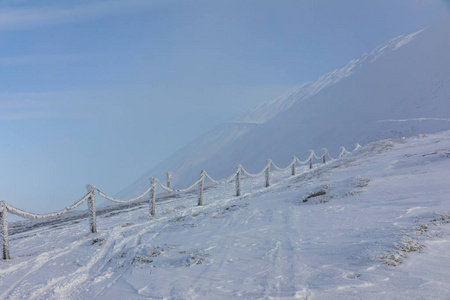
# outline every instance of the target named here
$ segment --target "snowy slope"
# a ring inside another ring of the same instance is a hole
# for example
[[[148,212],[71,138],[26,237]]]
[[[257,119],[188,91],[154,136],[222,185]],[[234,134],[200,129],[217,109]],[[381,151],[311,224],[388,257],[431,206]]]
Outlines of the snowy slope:
[[[145,174],[132,185],[118,195],[124,197],[133,196],[144,190],[147,185],[150,176],[164,178],[166,171],[173,171],[175,184],[184,186],[196,179],[200,170],[205,169],[218,178],[230,174],[238,162],[253,170],[259,169],[268,157],[287,164],[292,155],[303,156],[312,148],[319,152],[321,148],[336,149],[343,145],[350,148],[356,143],[365,144],[379,139],[405,136],[442,131],[450,128],[450,56],[447,51],[450,47],[450,18],[414,33],[394,39],[355,60],[342,68],[329,73],[315,81],[307,83],[271,101],[264,103],[229,123],[220,126],[194,141]]]
[[[386,140],[370,144],[339,160],[329,162],[325,165],[317,164],[312,172],[298,167],[298,175],[291,177],[289,172],[273,172],[273,185],[264,189],[264,178],[242,180],[242,197],[233,197],[234,183],[205,189],[203,208],[196,206],[196,194],[174,198],[166,198],[158,204],[156,217],[149,219],[147,203],[127,207],[120,211],[110,211],[98,217],[98,234],[89,234],[87,218],[63,220],[39,227],[16,224],[10,237],[12,260],[0,262],[0,299],[234,299],[238,298],[255,299],[285,298],[290,299],[441,299],[450,298],[450,192],[450,131],[406,139]]]

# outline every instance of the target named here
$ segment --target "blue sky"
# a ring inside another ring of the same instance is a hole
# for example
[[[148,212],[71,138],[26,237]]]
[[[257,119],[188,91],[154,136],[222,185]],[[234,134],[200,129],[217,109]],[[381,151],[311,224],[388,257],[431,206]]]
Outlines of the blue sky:
[[[0,199],[22,208],[38,212],[48,212],[71,204],[85,193],[85,184],[92,183],[111,195],[118,192],[163,159],[202,133],[260,103],[343,65],[391,38],[417,30],[448,15],[450,7],[448,0],[376,0],[372,1],[350,0],[333,1],[315,0],[292,1],[242,0],[220,1],[168,0],[52,1],[11,0],[0,3]]]

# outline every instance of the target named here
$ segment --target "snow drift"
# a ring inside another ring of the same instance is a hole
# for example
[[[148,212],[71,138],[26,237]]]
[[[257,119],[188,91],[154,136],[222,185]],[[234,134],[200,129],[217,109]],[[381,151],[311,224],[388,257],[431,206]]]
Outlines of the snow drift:
[[[232,173],[239,162],[250,170],[257,170],[264,166],[266,159],[270,158],[281,164],[288,164],[292,155],[305,156],[310,148],[320,152],[322,147],[337,151],[343,145],[350,148],[356,143],[364,144],[376,140],[436,132],[450,128],[450,56],[448,52],[450,48],[450,18],[414,33],[396,38],[353,60],[344,67],[331,72],[314,81],[301,85],[293,90],[271,101],[264,103],[229,123],[223,124],[195,140],[152,169],[133,184],[121,192],[119,196],[128,197],[137,195],[148,187],[150,175],[164,179],[166,171],[173,171],[175,185],[184,186],[195,181],[201,169],[205,169],[214,177],[224,177]]]

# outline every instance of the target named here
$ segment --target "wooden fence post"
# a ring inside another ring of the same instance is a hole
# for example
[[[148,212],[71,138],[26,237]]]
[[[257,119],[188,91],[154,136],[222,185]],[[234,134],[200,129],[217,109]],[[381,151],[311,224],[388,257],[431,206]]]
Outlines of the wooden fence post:
[[[167,172],[167,186],[168,188],[172,188],[171,185],[173,176],[172,172]]]
[[[310,159],[309,168],[312,169],[313,167],[313,159],[314,153],[311,149],[310,154]]]
[[[152,217],[155,216],[156,204],[156,178],[152,177],[151,179],[151,183],[150,200],[150,214]]]
[[[92,233],[96,233],[97,232],[96,225],[96,216],[95,197],[95,192],[97,189],[94,185],[90,184],[89,184],[85,186],[87,190],[90,194],[88,198],[88,204],[90,215],[90,228]]]
[[[323,164],[327,163],[326,162],[326,159],[327,149],[325,148],[323,148]]]
[[[269,158],[269,160],[267,160],[266,169],[266,187],[269,187],[270,185],[270,167],[272,162]]]
[[[238,198],[241,194],[241,165],[239,165],[237,166],[236,181],[236,195]]]
[[[292,156],[293,162],[292,161],[292,166],[291,175],[294,176],[295,176],[296,169],[295,171],[296,164],[296,157],[294,156]]]
[[[9,246],[8,228],[7,213],[6,203],[1,201],[0,206],[0,218],[2,229],[1,233],[2,237],[3,251],[3,259],[6,260],[10,259]]]
[[[205,174],[204,176],[205,171],[203,170],[201,170],[201,175],[199,185],[198,205],[198,206],[202,206],[203,204],[203,194],[204,180]]]

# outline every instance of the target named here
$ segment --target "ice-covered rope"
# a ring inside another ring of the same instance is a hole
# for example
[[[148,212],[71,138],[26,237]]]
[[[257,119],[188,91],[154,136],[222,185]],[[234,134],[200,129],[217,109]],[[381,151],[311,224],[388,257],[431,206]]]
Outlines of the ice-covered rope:
[[[329,153],[328,151],[327,153],[328,157],[332,160],[334,160],[336,159],[332,157]]]
[[[341,149],[341,151],[339,155],[339,158],[349,153],[351,153],[347,150],[346,149],[346,148],[342,146]]]
[[[309,156],[305,161],[300,161],[296,156],[295,159],[296,157],[296,162],[300,164],[305,164],[309,162],[314,155],[314,151],[310,151],[310,155]]]
[[[313,154],[314,158],[318,159],[322,159],[325,154],[324,152],[321,156],[317,156],[313,151]]]
[[[168,187],[163,185],[157,178],[155,178],[156,182],[157,183],[158,183],[161,188],[169,192],[185,193],[191,190],[196,186],[203,180],[203,175],[202,177],[197,180],[197,181],[187,188],[185,189],[176,189],[168,188]]]
[[[296,159],[293,159],[293,160],[287,167],[283,168],[280,167],[275,164],[276,163],[271,162],[271,166],[277,171],[284,171],[289,170],[293,167],[291,166],[296,163]]]
[[[236,178],[237,174],[237,172],[236,172],[231,176],[225,179],[219,180],[215,180],[212,178],[211,178],[209,174],[205,171],[204,173],[206,177],[207,178],[212,182],[216,184],[222,184],[231,182]]]
[[[122,200],[111,197],[105,194],[99,190],[97,189],[99,195],[108,200],[118,203],[128,203],[136,201],[143,198],[146,195],[150,192],[151,188],[150,186],[143,194],[142,194],[134,198],[126,200]]]
[[[3,206],[0,206],[0,213],[5,209],[13,214],[26,218],[33,219],[39,219],[57,217],[77,207],[89,198],[91,191],[85,195],[85,196],[75,203],[57,212],[45,214],[35,214],[24,211],[14,207],[5,202]],[[327,149],[319,158],[312,150],[309,156],[305,161],[300,161],[295,155],[293,161],[287,168],[281,168],[277,166],[271,161],[268,162],[262,171],[256,174],[252,174],[247,171],[241,166],[240,169],[242,173],[245,177],[255,178],[260,176],[271,166],[273,166],[275,170],[284,171],[292,167],[294,163],[304,164],[310,161],[312,157],[319,159],[324,155],[328,155],[333,160],[335,159],[329,153]],[[160,185],[162,189],[171,192],[185,193],[191,190],[201,182],[206,177],[214,183],[227,183],[232,181],[237,176],[237,172],[227,179],[221,180],[215,180],[209,176],[206,172],[203,172],[204,175],[189,187],[185,189],[173,189],[165,186],[156,179],[156,183]],[[107,195],[95,188],[101,196],[108,200],[119,203],[126,203],[135,201],[142,198],[151,191],[152,187],[151,187],[142,194],[137,197],[127,200],[122,200],[116,199]],[[342,146],[340,155],[339,153],[339,158],[346,154],[351,153]],[[354,151],[362,147],[358,144],[357,144],[356,143]]]
[[[267,169],[268,168],[269,168],[272,163],[273,162],[268,162],[270,163],[266,164],[265,168],[263,170],[256,174],[252,174],[248,172],[242,167],[241,170],[243,175],[247,177],[254,178],[261,176]]]
[[[359,143],[356,143],[355,146],[355,148],[350,152],[345,149],[345,147],[341,147],[341,151],[339,155],[339,158],[342,157],[342,156],[350,153],[357,150],[362,147]],[[326,155],[328,155],[328,156],[331,160],[335,160],[337,158],[333,158],[328,151],[327,149]]]
[[[175,192],[175,190],[166,186],[165,186],[157,179],[154,181],[158,184],[159,184],[160,187],[168,192]]]
[[[57,217],[79,206],[85,201],[88,199],[92,192],[88,192],[85,196],[78,201],[72,205],[65,208],[59,211],[53,213],[43,214],[35,214],[24,211],[14,207],[7,203],[6,204],[6,209],[11,213],[24,218],[31,219],[37,219],[52,218]]]

